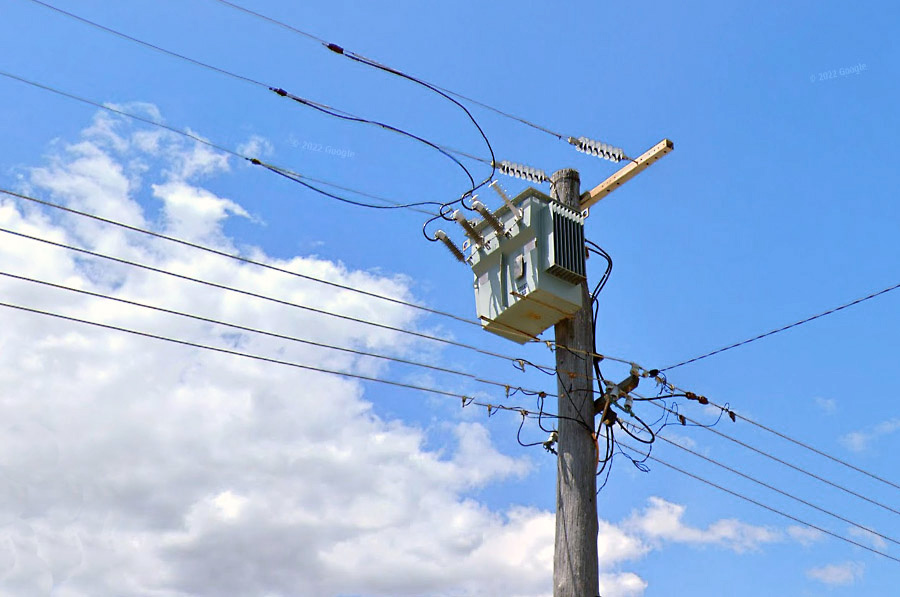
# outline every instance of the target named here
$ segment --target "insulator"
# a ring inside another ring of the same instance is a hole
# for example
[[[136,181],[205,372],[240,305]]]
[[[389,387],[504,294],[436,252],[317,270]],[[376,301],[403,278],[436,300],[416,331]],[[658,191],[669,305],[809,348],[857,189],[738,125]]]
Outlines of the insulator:
[[[626,158],[625,153],[623,149],[611,146],[611,145],[584,137],[574,138],[569,136],[568,142],[576,147],[577,150],[594,156],[614,162],[618,162]]]
[[[519,164],[512,163],[505,160],[495,165],[503,174],[523,179],[531,182],[542,183],[550,180],[544,171]]]
[[[512,202],[508,195],[507,195],[499,184],[497,180],[493,180],[489,185],[501,198],[506,206],[509,208],[517,220],[521,220],[523,216],[522,210],[516,207]]]
[[[452,241],[443,230],[437,230],[434,237],[441,241],[458,260],[465,263],[466,259],[464,254]]]
[[[455,210],[453,217],[465,231],[467,235],[471,238],[476,245],[480,246],[484,244],[484,239],[475,229],[465,216],[460,210]]]
[[[496,231],[498,235],[504,235],[505,231],[503,225],[485,205],[481,202],[477,200],[472,202],[472,208],[477,211],[492,228]]]

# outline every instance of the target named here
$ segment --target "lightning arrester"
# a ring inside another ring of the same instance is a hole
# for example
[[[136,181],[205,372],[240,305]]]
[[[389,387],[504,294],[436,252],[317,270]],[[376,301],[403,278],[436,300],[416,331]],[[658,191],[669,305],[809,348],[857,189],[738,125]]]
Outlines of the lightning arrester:
[[[437,230],[434,237],[441,241],[456,258],[461,262],[465,263],[466,259],[464,254],[453,242],[443,230]]]

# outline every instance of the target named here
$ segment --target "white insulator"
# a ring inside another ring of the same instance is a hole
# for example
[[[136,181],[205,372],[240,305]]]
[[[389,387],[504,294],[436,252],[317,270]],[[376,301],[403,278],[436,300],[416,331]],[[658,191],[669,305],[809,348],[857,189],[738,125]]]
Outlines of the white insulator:
[[[614,162],[618,162],[625,158],[625,152],[620,148],[614,147],[606,143],[594,140],[584,137],[574,138],[569,136],[568,142],[576,147],[576,150],[604,159]]]

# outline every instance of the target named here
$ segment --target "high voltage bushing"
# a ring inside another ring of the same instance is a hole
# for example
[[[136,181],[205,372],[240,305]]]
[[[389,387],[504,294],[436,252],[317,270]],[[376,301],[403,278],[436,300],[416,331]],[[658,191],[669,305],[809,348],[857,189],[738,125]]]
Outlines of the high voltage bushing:
[[[575,138],[570,136],[567,141],[576,147],[578,151],[585,153],[614,162],[618,162],[622,160],[626,157],[623,149],[611,146],[611,145],[584,137]]]
[[[503,225],[494,215],[482,202],[475,200],[472,204],[472,208],[479,213],[488,224],[492,228],[500,235],[505,235],[505,231]]]
[[[456,258],[461,262],[465,263],[466,259],[464,254],[461,249],[458,248],[443,230],[437,230],[434,237],[441,241]]]
[[[479,247],[484,244],[484,238],[475,229],[462,212],[461,210],[456,210],[453,215],[454,220],[465,230],[467,236]]]
[[[499,163],[495,163],[495,167],[503,174],[523,179],[530,182],[541,183],[546,182],[550,180],[546,173],[541,170],[523,165],[514,163],[504,160]]]

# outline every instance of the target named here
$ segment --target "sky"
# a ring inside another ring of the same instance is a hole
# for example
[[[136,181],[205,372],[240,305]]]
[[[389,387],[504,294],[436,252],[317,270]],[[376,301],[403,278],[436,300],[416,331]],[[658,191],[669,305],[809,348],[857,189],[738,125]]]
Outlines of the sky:
[[[247,154],[310,177],[400,202],[452,201],[469,188],[463,172],[439,152],[377,127],[339,120],[270,92],[266,85],[407,130],[438,144],[489,158],[478,131],[457,106],[418,85],[336,55],[320,43],[212,0],[53,0],[52,5],[139,39],[258,82],[237,79],[90,27],[29,0],[0,0],[0,71],[133,115],[141,121],[0,75],[0,188],[307,275],[295,277],[2,194],[0,205],[0,302],[280,361],[273,364],[0,305],[0,595],[80,596],[550,596],[552,588],[556,461],[539,446],[519,446],[520,414],[461,405],[461,394],[483,403],[537,408],[533,397],[506,396],[502,385],[556,392],[554,377],[424,335],[545,364],[555,357],[542,343],[520,346],[452,318],[354,292],[359,289],[469,319],[475,316],[471,269],[422,236],[422,212],[366,209],[328,198],[229,153]],[[245,0],[242,5],[346,48],[565,135],[597,138],[636,156],[666,137],[675,151],[592,208],[585,234],[612,255],[614,270],[600,297],[597,350],[649,368],[663,368],[897,285],[900,174],[891,162],[898,123],[900,50],[894,40],[900,11],[893,3],[782,2],[574,3],[558,11],[538,2],[385,3]],[[899,490],[748,424],[742,415],[899,485],[900,422],[891,377],[899,347],[900,292],[890,292],[796,328],[667,372],[669,381],[737,412],[713,428],[760,450],[756,452],[701,427],[668,426],[661,436],[806,501],[806,505],[685,452],[670,442],[656,441],[653,456],[772,509],[753,504],[653,461],[645,472],[619,454],[599,495],[601,595],[608,597],[893,594],[898,562],[828,535],[834,533],[897,559]],[[468,103],[498,157],[547,171],[576,167],[587,191],[620,167],[577,152],[558,138]],[[270,332],[264,335],[101,298],[99,294]],[[146,265],[156,272],[22,237],[28,235]],[[718,411],[681,400],[680,411],[707,425]],[[440,390],[451,396],[326,373],[315,368]],[[466,377],[358,354],[373,353],[472,374]],[[528,419],[520,429],[525,444],[548,436]],[[629,367],[606,361],[603,374],[619,380]],[[496,174],[511,195],[530,183]],[[491,174],[486,164],[463,159],[478,180]],[[604,262],[588,260],[588,280],[599,280]],[[663,411],[643,402],[636,411],[652,421]],[[478,198],[497,209],[500,199],[485,189]],[[646,379],[637,391],[653,396],[658,389]],[[446,231],[460,244],[463,231],[447,223]]]

